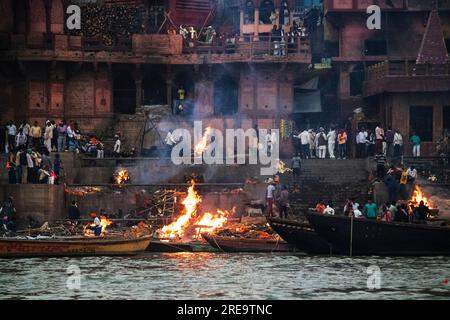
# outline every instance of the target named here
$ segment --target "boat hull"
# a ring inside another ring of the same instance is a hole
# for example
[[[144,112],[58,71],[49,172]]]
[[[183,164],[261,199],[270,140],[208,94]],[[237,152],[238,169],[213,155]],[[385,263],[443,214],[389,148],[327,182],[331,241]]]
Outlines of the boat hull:
[[[203,238],[212,246],[217,249],[221,251],[230,252],[289,252],[294,250],[293,246],[283,241],[270,240],[264,239],[248,239],[242,238],[224,237],[215,235],[211,235],[203,234]]]
[[[76,256],[112,256],[135,255],[145,251],[151,241],[149,237],[143,237],[134,239],[100,239],[96,238],[88,239],[57,239],[43,240],[9,239],[0,239],[0,258],[21,257],[53,257]]]
[[[307,217],[313,227],[318,234],[331,244],[333,253],[344,255],[369,255],[392,256],[435,256],[450,255],[450,228],[415,224],[384,222],[374,220],[360,219],[353,219],[353,229],[352,226],[352,219],[342,216],[331,216],[308,213]]]
[[[279,234],[282,239],[296,247],[298,251],[304,252],[310,254],[330,254],[331,250],[330,245],[322,238],[309,226],[297,221],[292,221],[273,218],[268,218],[268,221],[273,230]]]

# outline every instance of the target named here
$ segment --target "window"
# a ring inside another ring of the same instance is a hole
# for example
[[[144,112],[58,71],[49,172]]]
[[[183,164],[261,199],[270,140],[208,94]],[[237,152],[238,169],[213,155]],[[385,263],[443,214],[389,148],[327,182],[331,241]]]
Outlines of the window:
[[[373,56],[386,55],[387,53],[387,45],[386,40],[382,39],[383,40],[365,40],[365,55],[368,56]]]
[[[429,106],[412,106],[410,109],[410,127],[411,133],[416,132],[414,133],[418,134],[422,141],[426,141],[428,142],[433,141],[433,107]]]
[[[353,70],[350,74],[350,95],[353,96],[358,96],[362,94],[363,87],[363,83],[365,79],[365,76],[364,67],[362,64],[358,64]]]
[[[244,24],[253,24],[254,22],[254,6],[253,1],[250,0],[246,2],[244,14]]]
[[[443,127],[444,131],[446,128],[449,132],[450,130],[450,106],[445,106],[443,109]]]
[[[264,24],[271,24],[271,15],[275,10],[275,8],[273,2],[270,0],[263,0],[260,5],[259,13],[260,15],[260,22],[262,22]]]

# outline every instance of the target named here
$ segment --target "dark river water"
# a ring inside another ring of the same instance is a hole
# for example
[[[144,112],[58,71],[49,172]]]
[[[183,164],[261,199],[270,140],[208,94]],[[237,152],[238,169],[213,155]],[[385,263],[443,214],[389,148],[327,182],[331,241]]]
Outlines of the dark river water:
[[[450,299],[450,257],[404,258],[378,258],[316,257],[291,254],[235,254],[213,253],[171,253],[163,254],[148,253],[135,257],[111,257],[28,259],[0,259],[0,299],[389,299]]]

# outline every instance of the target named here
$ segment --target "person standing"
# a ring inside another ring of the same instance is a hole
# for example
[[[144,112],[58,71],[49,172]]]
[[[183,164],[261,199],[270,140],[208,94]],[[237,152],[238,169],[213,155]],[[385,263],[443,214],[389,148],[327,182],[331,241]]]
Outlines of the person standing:
[[[384,153],[383,150],[383,144],[385,137],[385,135],[383,127],[380,125],[378,125],[375,130],[375,154]]]
[[[62,161],[61,161],[59,152],[56,154],[55,155],[55,159],[53,165],[53,171],[56,177],[55,178],[54,184],[59,184],[61,180]]]
[[[73,199],[71,206],[69,207],[68,214],[68,218],[71,220],[79,220],[81,215],[80,212],[79,207],[78,209],[77,202],[74,200]]]
[[[27,142],[27,135],[24,134],[23,129],[19,129],[19,131],[15,138],[15,146],[16,150],[23,148],[26,148]]]
[[[394,139],[393,143],[394,147],[394,157],[400,157],[402,156],[403,138],[399,130],[396,130],[394,135]]]
[[[415,133],[417,132],[413,132],[411,138],[410,137],[410,142],[413,148],[412,151],[413,153],[413,157],[420,157],[421,155],[421,138]]]
[[[32,139],[32,147],[37,148],[39,147],[41,140],[42,134],[42,130],[37,121],[35,121],[33,126],[31,127],[30,132]]]
[[[366,133],[363,128],[358,133],[356,138],[357,150],[357,157],[360,158],[365,158],[366,156],[366,144],[367,142]]]
[[[66,147],[66,143],[67,127],[64,120],[63,122],[60,122],[57,129],[58,133],[58,137],[57,141],[58,147],[58,152],[64,152],[64,151]]]
[[[51,147],[52,151],[58,151],[58,126],[57,126],[55,121],[53,119],[51,122],[53,129],[52,137],[51,142]]]
[[[377,168],[377,178],[379,179],[383,179],[385,174],[385,170],[386,160],[387,162],[385,155],[381,152],[380,152],[375,156],[375,160]]]
[[[49,120],[46,123],[46,125],[44,133],[44,144],[47,149],[49,153],[52,152],[52,148],[53,130],[54,129],[53,126]]]
[[[305,129],[299,134],[298,139],[300,139],[301,145],[301,157],[304,159],[308,159],[309,157],[310,152],[309,151],[310,147],[309,146],[309,132]]]
[[[121,141],[119,135],[116,134],[115,136],[116,140],[114,146],[113,153],[115,157],[120,157],[121,149]]]
[[[347,137],[347,133],[344,131],[346,130],[341,129],[339,132],[337,139],[338,141],[338,159],[346,159],[346,155]]]
[[[301,171],[301,157],[297,156],[299,155],[293,155],[291,166],[293,175],[294,182],[298,179],[299,179]]]
[[[390,126],[389,128],[388,126],[388,130],[387,130],[385,135],[386,147],[386,154],[388,158],[392,158],[394,155],[394,143],[395,133]]]
[[[308,131],[309,135],[309,142],[310,154],[310,158],[312,159],[316,157],[316,150],[315,137],[316,135],[314,131],[312,130],[310,130]]]
[[[34,183],[35,181],[34,166],[35,168],[34,162],[32,156],[32,150],[30,149],[28,149],[26,153],[27,165],[27,183]]]
[[[277,199],[277,201],[280,217],[281,219],[285,218],[286,220],[288,217],[288,209],[289,205],[288,203],[289,193],[286,186],[284,184],[281,188],[281,191]]]
[[[14,200],[12,196],[9,196],[4,202],[1,208],[0,209],[0,215],[3,226],[3,229],[9,231],[15,231],[14,215],[16,214],[16,209],[14,205]]]
[[[331,159],[335,159],[335,153],[334,155],[336,140],[337,136],[336,133],[336,129],[335,131],[332,127],[327,135],[328,146],[328,150],[330,158]]]
[[[321,159],[325,159],[326,157],[327,138],[327,136],[326,136],[323,128],[320,128],[319,132],[316,137],[319,154],[319,158]]]
[[[272,178],[269,178],[266,193],[267,214],[268,217],[272,217],[273,215],[273,208],[274,200],[276,189],[274,181]]]
[[[31,130],[31,126],[30,125],[27,121],[23,121],[19,128],[19,130],[22,129],[24,134],[27,136],[27,140],[26,147],[28,147],[28,146],[32,140],[31,133],[30,128]]]
[[[11,120],[7,125],[6,127],[7,129],[8,139],[8,148],[9,152],[13,152],[15,149],[15,138],[17,134],[17,128]]]
[[[364,216],[368,219],[376,219],[378,214],[377,211],[377,206],[370,198],[364,207],[363,212]]]

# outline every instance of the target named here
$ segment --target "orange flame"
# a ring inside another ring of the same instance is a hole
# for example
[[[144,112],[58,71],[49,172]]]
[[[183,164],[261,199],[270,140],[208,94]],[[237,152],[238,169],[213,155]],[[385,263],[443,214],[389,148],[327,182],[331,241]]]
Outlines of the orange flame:
[[[189,231],[195,231],[197,235],[200,231],[209,233],[221,228],[226,222],[231,213],[226,210],[217,210],[216,215],[209,212],[201,213],[198,212],[198,207],[202,201],[202,199],[195,190],[195,181],[192,180],[186,197],[182,202],[184,209],[182,215],[175,221],[168,225],[164,226],[161,230],[161,237],[172,239],[181,239],[188,235]]]
[[[120,185],[121,185],[129,181],[130,179],[129,173],[128,170],[125,169],[121,169],[114,174],[114,178],[117,184]]]
[[[102,231],[101,229],[101,236],[104,236],[106,233],[106,228],[112,224],[113,222],[106,217],[105,216],[101,216],[100,219]],[[84,227],[84,236],[89,237],[93,237],[94,235],[92,228],[96,227],[97,226],[93,223],[90,223]]]
[[[194,155],[199,156],[203,155],[202,154],[206,149],[208,145],[210,133],[211,133],[211,127],[207,127],[200,141],[194,148]]]
[[[426,206],[431,208],[432,206],[432,205],[428,199],[424,194],[420,188],[420,187],[416,185],[411,201],[413,203],[417,205],[420,204],[421,201],[423,201],[425,205]]]
[[[292,172],[293,170],[287,167],[285,163],[282,161],[278,159],[277,170],[278,173],[282,174],[286,172]]]

